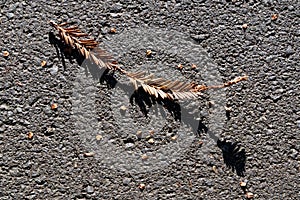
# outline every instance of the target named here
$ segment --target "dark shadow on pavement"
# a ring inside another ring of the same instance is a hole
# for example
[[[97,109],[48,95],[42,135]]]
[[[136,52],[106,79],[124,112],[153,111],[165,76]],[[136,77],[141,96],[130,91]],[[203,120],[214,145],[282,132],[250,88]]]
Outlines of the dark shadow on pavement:
[[[217,146],[222,150],[224,162],[225,163],[227,167],[231,168],[233,172],[236,171],[237,175],[243,177],[245,172],[246,155],[245,150],[246,149],[242,149],[238,143],[234,142],[227,142],[225,139],[224,141],[218,140],[217,142]]]
[[[162,107],[168,111],[174,119],[174,120],[179,121],[191,127],[192,131],[199,136],[200,135],[209,133],[209,134],[214,136],[215,135],[211,133],[210,133],[207,126],[206,127],[205,117],[200,117],[199,119],[199,116],[195,114],[191,114],[191,110],[187,109],[183,106],[181,106],[177,100],[164,99],[160,98],[156,98],[153,96],[148,95],[143,89],[144,88],[139,88],[131,95],[130,100],[131,105],[136,104],[140,108],[143,114],[147,117],[149,109],[150,108],[156,104],[162,105]],[[160,110],[161,113],[164,113],[164,110]],[[200,109],[199,112],[201,111]],[[214,137],[212,138],[215,139]]]
[[[75,59],[80,66],[84,67],[86,75],[91,74],[94,80],[99,80],[101,84],[106,84],[108,88],[114,88],[118,83],[118,87],[126,93],[130,98],[130,103],[138,105],[143,114],[147,117],[149,108],[156,104],[162,105],[171,115],[175,120],[181,121],[191,127],[193,132],[197,134],[206,133],[209,131],[205,124],[203,116],[200,119],[189,112],[191,111],[181,107],[179,102],[175,100],[156,98],[152,96],[145,92],[142,88],[138,88],[138,90],[136,90],[129,84],[122,83],[118,82],[114,76],[114,72],[103,68],[101,68],[97,65],[84,58],[77,50],[73,49],[66,45],[51,32],[49,32],[49,40],[50,44],[54,45],[56,49],[58,58],[60,59],[65,69],[66,69],[65,58],[69,59],[70,63]],[[165,112],[162,109],[161,112]]]
[[[70,63],[75,59],[80,66],[84,67],[86,75],[91,74],[94,80],[99,80],[101,84],[106,84],[108,88],[114,88],[118,83],[118,87],[126,93],[130,98],[130,103],[138,105],[142,113],[147,117],[150,108],[155,104],[159,104],[169,112],[174,119],[182,122],[190,126],[193,132],[199,136],[202,134],[208,134],[216,142],[218,147],[222,150],[224,162],[226,166],[231,168],[233,172],[236,171],[237,175],[244,176],[246,158],[244,149],[241,150],[239,144],[219,140],[217,136],[212,132],[209,129],[206,125],[206,121],[205,117],[200,116],[200,118],[194,114],[190,114],[191,110],[187,109],[183,106],[180,106],[179,102],[176,100],[157,98],[146,93],[141,87],[136,90],[129,84],[125,84],[118,82],[114,76],[114,72],[99,67],[85,58],[75,50],[67,46],[56,37],[51,31],[49,34],[49,42],[55,46],[58,58],[60,59],[65,69],[66,69],[65,58],[69,59]],[[160,110],[161,114],[166,111]],[[129,93],[133,91],[133,94]]]

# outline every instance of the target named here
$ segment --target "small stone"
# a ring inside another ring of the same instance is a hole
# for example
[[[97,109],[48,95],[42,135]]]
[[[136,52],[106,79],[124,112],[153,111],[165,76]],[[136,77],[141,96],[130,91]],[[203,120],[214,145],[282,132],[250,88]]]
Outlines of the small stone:
[[[297,159],[298,153],[299,152],[295,149],[291,149],[290,152],[290,157],[294,159]]]
[[[33,179],[34,178],[41,176],[39,175],[41,174],[37,171],[33,171],[31,175]]]
[[[36,183],[39,185],[41,185],[45,183],[46,181],[46,177],[44,176],[40,177],[39,176],[36,180]]]
[[[126,178],[123,179],[123,184],[125,185],[129,185],[130,181],[131,183],[131,178],[126,177]]]
[[[27,162],[24,164],[23,164],[22,168],[25,169],[30,169],[31,168],[33,163],[29,161]]]
[[[207,180],[206,183],[206,185],[210,187],[214,186],[214,182],[210,180]]]
[[[123,6],[121,5],[123,4],[117,3],[113,5],[112,5],[110,9],[110,12],[115,12],[116,13],[121,11]]]
[[[276,76],[274,75],[275,76],[272,75],[268,77],[268,81],[275,81],[276,80]]]
[[[175,141],[175,139],[176,141],[178,137],[179,136],[175,135],[171,137],[171,140]]]
[[[281,99],[281,95],[271,94],[270,97],[272,100],[276,102],[277,101]]]
[[[125,146],[126,149],[134,147],[134,143],[126,143]]]
[[[50,74],[52,75],[56,75],[58,71],[58,67],[54,65],[52,66],[54,67],[50,68]]]
[[[246,23],[242,25],[242,27],[244,30],[247,29],[248,25]]]
[[[151,56],[152,52],[151,50],[147,50],[146,53],[147,56]]]
[[[83,156],[88,157],[92,157],[96,154],[93,152],[88,152],[83,154],[85,155]]]
[[[209,38],[210,35],[208,34],[200,34],[198,35],[192,35],[191,37],[195,40],[200,42],[208,38]]]
[[[246,196],[247,199],[252,199],[254,196],[254,194],[250,192],[247,192],[245,196]]]
[[[232,108],[230,107],[224,106],[225,111],[230,112],[232,111]]]
[[[153,138],[150,138],[148,141],[149,144],[154,144],[155,142]]]
[[[11,117],[15,114],[11,111],[8,111],[7,114],[8,117]]]
[[[88,186],[86,189],[87,193],[90,194],[94,193],[94,188],[92,186]]]
[[[12,13],[8,13],[7,15],[8,19],[12,19],[14,16],[14,14]]]
[[[213,166],[212,169],[217,175],[218,173],[218,171],[216,166]]]
[[[285,53],[287,55],[285,56],[289,56],[295,53],[294,52],[294,51],[291,46],[288,46]]]
[[[121,115],[125,115],[127,109],[126,106],[125,107],[124,105],[120,107],[120,111]]]
[[[0,109],[9,110],[11,108],[9,106],[5,104],[1,104],[0,107]]]
[[[197,66],[194,64],[192,64],[191,69],[197,69]]]
[[[54,134],[55,130],[56,129],[52,127],[48,127],[45,132],[45,135],[50,136],[50,135]]]
[[[272,55],[266,57],[266,62],[270,63],[274,58],[274,56]]]
[[[126,105],[125,107],[124,105],[120,107],[120,110],[124,112],[127,110]]]
[[[290,5],[289,4],[288,8],[290,11],[294,10],[294,6]]]
[[[136,134],[138,138],[142,138],[142,131],[140,130],[138,130]]]
[[[27,126],[31,124],[28,120],[23,120],[23,124]]]
[[[166,135],[167,137],[171,137],[175,134],[171,132],[167,132]]]
[[[147,160],[149,157],[145,154],[144,154],[141,156],[142,160]]]
[[[122,14],[118,13],[110,13],[110,16],[114,18],[120,17]]]
[[[240,182],[240,186],[242,187],[246,187],[247,183],[245,182]]]
[[[144,183],[140,183],[142,184],[138,184],[140,185],[138,186],[140,190],[144,190],[146,185]]]
[[[103,136],[101,135],[96,135],[96,140],[98,141],[102,140]]]
[[[20,113],[22,112],[22,108],[18,107],[17,106],[16,110],[19,114]]]

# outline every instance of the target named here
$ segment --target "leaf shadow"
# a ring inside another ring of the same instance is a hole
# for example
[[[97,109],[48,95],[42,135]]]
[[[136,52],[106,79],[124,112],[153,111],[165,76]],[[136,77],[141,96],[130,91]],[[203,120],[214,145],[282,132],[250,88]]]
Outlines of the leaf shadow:
[[[65,59],[68,59],[72,63],[76,60],[77,64],[84,67],[86,75],[91,74],[94,80],[99,80],[101,84],[106,84],[108,88],[115,88],[117,84],[129,97],[131,105],[136,104],[144,115],[147,117],[149,113],[149,109],[156,104],[162,105],[171,115],[175,119],[191,127],[192,131],[199,136],[202,134],[208,134],[216,143],[218,147],[222,150],[224,162],[227,167],[231,168],[233,172],[236,171],[237,175],[244,176],[246,159],[245,150],[240,148],[240,144],[222,141],[212,132],[209,129],[206,122],[206,118],[203,116],[196,116],[195,114],[191,114],[191,110],[180,105],[178,101],[169,99],[155,98],[144,91],[141,87],[136,90],[130,85],[118,82],[114,75],[114,72],[100,67],[84,58],[80,53],[64,44],[61,40],[57,39],[53,32],[49,32],[49,42],[55,47],[58,59],[60,59],[63,65],[64,69],[66,69],[66,64]],[[160,112],[164,112],[162,109]]]
[[[193,133],[199,136],[202,134],[207,134],[207,133],[215,139],[215,135],[210,132],[209,133],[209,129],[206,124],[206,118],[202,116],[203,117],[199,117],[196,112],[196,114],[191,114],[193,113],[191,108],[189,109],[184,106],[181,106],[178,100],[163,99],[159,97],[157,98],[148,94],[141,87],[136,90],[133,93],[130,98],[130,102],[133,106],[133,104],[139,105],[138,106],[143,114],[147,117],[148,117],[149,111],[152,106],[156,105],[157,104],[162,106],[158,108],[160,113],[166,112],[162,109],[168,110],[167,111],[173,118],[175,120],[185,124],[190,127]],[[199,112],[201,111],[200,109]]]
[[[61,40],[57,38],[53,32],[49,32],[49,40],[50,44],[54,45],[58,57],[61,61],[66,70],[66,64],[65,59],[68,59],[71,64],[76,60],[77,64],[84,68],[86,75],[91,74],[94,80],[99,80],[101,84],[106,84],[108,88],[114,88],[118,83],[118,87],[124,91],[130,98],[130,103],[138,105],[139,108],[143,114],[147,117],[149,108],[156,104],[162,105],[171,115],[174,119],[182,122],[190,126],[195,134],[208,133],[208,129],[204,122],[204,118],[196,120],[197,117],[191,114],[189,110],[181,106],[178,101],[168,99],[156,98],[150,95],[144,91],[141,87],[136,90],[134,90],[132,86],[118,82],[114,76],[114,72],[101,68],[97,65],[84,58],[79,52],[71,48],[64,44]],[[133,93],[130,91],[135,91]]]
[[[229,167],[234,173],[234,171],[236,172],[238,176],[242,176],[242,178],[245,174],[246,153],[244,148],[241,148],[241,145],[236,142],[228,142],[225,140],[218,140],[217,142],[217,146],[222,150],[224,162],[228,168]]]

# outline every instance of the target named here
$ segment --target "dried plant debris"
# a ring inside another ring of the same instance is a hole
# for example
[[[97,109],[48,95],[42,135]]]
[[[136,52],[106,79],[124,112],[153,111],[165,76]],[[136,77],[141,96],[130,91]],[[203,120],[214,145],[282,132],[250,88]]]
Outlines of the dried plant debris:
[[[274,14],[271,16],[271,20],[274,21],[278,19],[278,14]]]
[[[9,56],[9,52],[7,51],[3,51],[3,57],[8,57]]]
[[[53,103],[52,105],[51,103],[51,108],[52,110],[56,110],[58,108],[58,104],[57,103]]]
[[[41,66],[44,67],[46,66],[47,62],[43,60],[41,63]]]
[[[158,98],[174,100],[177,99],[184,99],[195,98],[199,95],[204,91],[209,89],[222,88],[230,86],[244,80],[247,80],[247,76],[239,77],[231,81],[225,83],[221,85],[210,86],[200,85],[196,83],[187,83],[179,81],[172,81],[157,77],[153,74],[149,74],[143,71],[137,72],[131,72],[127,71],[120,66],[106,51],[99,48],[98,45],[99,43],[93,39],[88,38],[88,34],[81,32],[77,26],[71,25],[71,23],[67,23],[57,24],[53,21],[50,21],[50,24],[58,31],[58,35],[63,42],[79,52],[84,58],[89,60],[101,69],[105,69],[119,72],[121,74],[128,77],[128,78],[132,83],[136,90],[140,87],[147,93]]]
[[[33,132],[29,132],[28,135],[28,139],[30,139],[30,141],[33,137]]]
[[[116,33],[118,31],[114,28],[111,28],[109,32],[112,33]]]
[[[151,50],[147,50],[146,53],[147,56],[151,56],[152,52]]]
[[[183,69],[183,65],[182,64],[178,64],[177,69],[182,70]]]

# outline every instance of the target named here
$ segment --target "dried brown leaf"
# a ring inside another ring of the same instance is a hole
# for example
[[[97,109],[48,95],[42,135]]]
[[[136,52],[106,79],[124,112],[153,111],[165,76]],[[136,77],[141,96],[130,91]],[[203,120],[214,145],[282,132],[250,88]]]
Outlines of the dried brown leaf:
[[[137,90],[140,85],[145,92],[158,98],[160,97],[164,99],[179,99],[194,98],[198,96],[200,92],[204,91],[208,89],[219,88],[227,87],[231,85],[247,79],[248,78],[242,77],[238,78],[223,84],[224,85],[210,86],[209,87],[190,83],[185,83],[177,80],[173,81],[161,78],[157,78],[152,74],[148,74],[144,72],[140,71],[136,72],[128,72],[120,67],[107,52],[97,47],[99,43],[93,39],[90,38],[78,39],[89,35],[82,32],[77,26],[71,25],[71,23],[67,23],[57,24],[53,21],[50,21],[50,23],[59,33],[59,35],[64,42],[72,47],[72,48],[77,50],[81,55],[87,59],[89,59],[94,63],[100,67],[103,67],[110,70],[115,70],[128,77],[130,81],[135,86],[133,87]],[[116,28],[111,28],[110,30],[111,34],[116,32]],[[151,49],[145,52],[147,55],[151,55]],[[196,69],[198,67],[194,64],[192,64],[192,69]],[[182,69],[183,67],[180,63],[177,68]],[[70,24],[71,26],[65,27]]]

